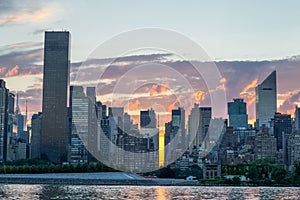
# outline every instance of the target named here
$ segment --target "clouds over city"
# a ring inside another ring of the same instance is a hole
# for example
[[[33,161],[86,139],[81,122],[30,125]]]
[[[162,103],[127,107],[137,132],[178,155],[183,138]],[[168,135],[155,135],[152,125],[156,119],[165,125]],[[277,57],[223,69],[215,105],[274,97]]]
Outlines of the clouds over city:
[[[249,118],[254,118],[255,102],[255,87],[270,73],[275,69],[278,71],[278,103],[279,111],[291,113],[295,104],[299,103],[299,87],[298,74],[300,74],[300,59],[288,59],[265,61],[221,61],[215,63],[220,71],[222,76],[218,84],[214,90],[208,90],[205,79],[199,75],[193,66],[189,61],[175,60],[172,58],[172,54],[150,54],[148,55],[133,55],[115,58],[111,58],[91,59],[84,62],[77,62],[71,63],[71,84],[97,87],[97,94],[100,100],[107,103],[110,100],[112,93],[118,91],[120,97],[124,99],[130,99],[128,106],[129,109],[144,109],[159,105],[163,100],[167,104],[164,109],[166,112],[171,108],[184,104],[188,106],[187,110],[194,106],[187,100],[191,99],[203,106],[210,106],[210,97],[209,93],[220,89],[225,91],[227,96],[227,102],[238,97],[244,98],[248,105]],[[43,49],[41,43],[34,43],[26,42],[8,45],[0,49],[0,77],[6,79],[18,78],[20,84],[29,77],[34,76],[26,89],[19,91],[19,95],[21,99],[27,99],[32,112],[36,112],[41,110],[42,83],[43,59]],[[140,86],[135,89],[133,94],[127,94],[122,90],[116,90],[116,86],[120,87],[120,79],[122,87],[131,89],[135,84]],[[196,61],[197,65],[205,67],[210,64]]]

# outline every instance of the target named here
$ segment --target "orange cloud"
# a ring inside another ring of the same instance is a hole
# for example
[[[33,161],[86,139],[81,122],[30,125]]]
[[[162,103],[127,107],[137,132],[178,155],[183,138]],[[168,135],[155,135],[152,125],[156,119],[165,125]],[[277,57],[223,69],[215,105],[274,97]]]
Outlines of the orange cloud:
[[[225,84],[227,81],[228,80],[224,77],[220,79],[220,83],[223,84]]]
[[[168,112],[170,112],[174,109],[176,109],[180,106],[180,102],[181,96],[178,96],[174,102],[168,107]]]
[[[129,101],[128,107],[129,105],[129,110],[138,110],[140,106],[140,101],[139,100],[135,100],[134,102]]]
[[[2,74],[6,72],[7,71],[5,67],[1,67],[3,68],[0,68],[0,74]]]
[[[17,65],[14,67],[5,74],[5,77],[9,77],[18,75],[19,73],[19,66]]]
[[[164,85],[158,84],[153,84],[150,90],[150,96],[151,96],[167,93],[168,91],[168,87]]]
[[[284,101],[282,103],[279,107],[278,110],[283,113],[291,114],[293,117],[294,113],[296,104],[297,105],[299,105],[300,101],[300,90],[294,90],[285,95],[285,98],[284,95],[283,94],[279,94],[282,98],[284,97]]]
[[[206,96],[206,92],[200,91],[200,90],[196,92],[192,95],[194,97],[197,102],[203,101],[204,100]]]
[[[254,79],[251,83],[244,88],[240,93],[240,95],[244,95],[251,89],[255,88],[256,87],[258,83],[258,79]]]

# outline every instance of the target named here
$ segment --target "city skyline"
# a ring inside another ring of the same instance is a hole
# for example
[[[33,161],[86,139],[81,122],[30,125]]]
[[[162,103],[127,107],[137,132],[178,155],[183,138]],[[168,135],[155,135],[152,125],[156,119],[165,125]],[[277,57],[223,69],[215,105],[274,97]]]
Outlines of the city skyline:
[[[294,0],[281,1],[277,0],[270,1],[248,0],[241,1],[213,0],[117,1],[113,0],[67,1],[0,0],[0,186],[0,198],[39,199],[83,198],[112,199],[162,199],[185,198],[189,199],[288,198],[299,198],[300,190],[300,26],[300,1]]]

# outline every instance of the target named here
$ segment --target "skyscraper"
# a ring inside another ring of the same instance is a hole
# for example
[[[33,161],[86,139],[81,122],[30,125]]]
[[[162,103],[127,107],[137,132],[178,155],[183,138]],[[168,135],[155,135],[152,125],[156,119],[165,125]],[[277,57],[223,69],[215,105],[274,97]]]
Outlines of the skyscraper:
[[[274,135],[277,140],[277,150],[285,148],[288,136],[292,133],[292,122],[291,115],[278,113],[275,113],[274,118],[273,120],[272,118],[273,124]]]
[[[69,76],[69,62],[70,53],[69,55],[70,36],[69,32],[65,31],[62,32],[52,31],[50,32],[45,32],[44,61],[43,88],[43,100],[42,111],[43,115],[42,122],[41,147],[41,157],[55,163],[60,163],[67,160],[67,135],[68,131],[67,124],[67,111]]]
[[[257,126],[260,127],[263,125],[270,127],[269,122],[274,115],[277,109],[277,92],[276,75],[276,71],[273,71],[263,82],[256,87],[256,112]]]
[[[70,161],[72,164],[87,163],[88,161],[88,153],[86,147],[88,147],[89,122],[89,99],[85,94],[82,86],[71,86],[71,90],[72,92],[71,96],[72,96],[71,102],[72,108],[71,107],[72,113],[72,121],[71,138],[71,142]]]
[[[9,91],[6,87],[5,81],[1,79],[0,80],[0,161],[6,161],[7,155],[7,146],[8,136],[7,132],[8,124],[8,111],[7,113],[8,107],[8,95]]]
[[[154,128],[158,127],[156,125],[156,117],[155,112],[151,107],[150,111],[149,109],[144,111],[140,111],[140,127],[143,128]]]
[[[205,138],[208,131],[212,114],[212,110],[211,107],[199,107],[199,104],[194,104],[194,106],[191,111],[191,114],[189,115],[188,126],[189,138],[189,142],[193,144],[196,148],[200,147]]]
[[[296,130],[300,130],[300,107],[296,106],[295,111],[294,118],[295,116],[295,128]]]
[[[229,102],[228,105],[229,124],[233,129],[242,128],[247,128],[248,126],[248,120],[247,109],[246,104],[243,99],[237,98],[238,99],[233,99],[233,102]]]
[[[180,107],[177,108],[179,109],[176,109],[172,110],[172,132],[174,139],[177,134],[179,140],[175,141],[176,146],[177,145],[173,150],[177,149],[181,149],[183,151],[186,146],[185,141],[186,143],[185,125],[185,112],[184,108]]]
[[[40,154],[41,142],[40,144],[41,138],[41,129],[42,117],[42,113],[40,112],[36,114],[34,114],[32,115],[31,122],[32,131],[31,138],[31,158],[40,158]]]

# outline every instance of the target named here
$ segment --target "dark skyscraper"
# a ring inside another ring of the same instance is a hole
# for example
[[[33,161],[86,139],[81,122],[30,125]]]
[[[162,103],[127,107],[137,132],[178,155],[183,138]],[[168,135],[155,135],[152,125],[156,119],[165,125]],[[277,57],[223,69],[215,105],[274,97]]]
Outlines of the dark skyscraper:
[[[277,140],[277,150],[282,149],[284,148],[288,137],[292,132],[292,122],[291,115],[278,113],[275,113],[274,118],[273,127],[274,125],[274,135]]]
[[[143,128],[154,128],[158,127],[156,125],[157,122],[156,121],[156,116],[155,112],[151,107],[150,111],[149,109],[144,111],[140,111],[140,127]]]
[[[300,107],[296,106],[295,111],[295,115],[294,113],[295,119],[295,128],[296,130],[300,130]]]
[[[229,124],[233,129],[242,128],[247,128],[248,126],[248,120],[247,109],[246,104],[243,99],[241,99],[237,98],[239,99],[234,99],[233,98],[234,102],[229,102],[228,105]]]
[[[40,158],[40,152],[41,144],[40,146],[41,136],[41,130],[42,114],[40,111],[39,113],[32,115],[31,122],[32,133],[31,136],[31,158]]]
[[[9,91],[6,87],[5,83],[6,82],[1,79],[0,80],[0,161],[6,161],[7,155],[7,146],[8,136],[7,132],[8,124],[8,111],[7,113],[8,107],[8,97]]]
[[[53,31],[51,32],[45,32],[44,60],[43,93],[43,103],[42,110],[43,114],[42,123],[41,148],[41,157],[55,163],[60,163],[66,160],[67,156],[67,135],[68,131],[67,124],[67,102],[68,96],[69,74],[69,47],[70,35],[68,31],[60,32]]]

